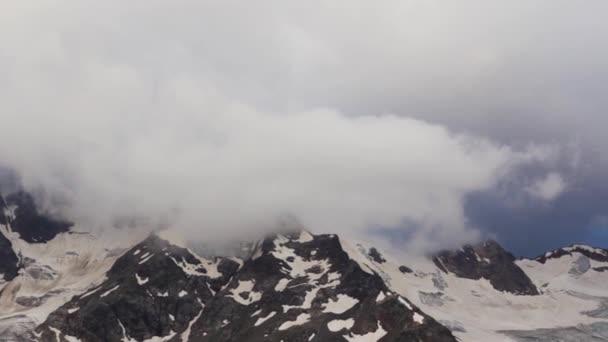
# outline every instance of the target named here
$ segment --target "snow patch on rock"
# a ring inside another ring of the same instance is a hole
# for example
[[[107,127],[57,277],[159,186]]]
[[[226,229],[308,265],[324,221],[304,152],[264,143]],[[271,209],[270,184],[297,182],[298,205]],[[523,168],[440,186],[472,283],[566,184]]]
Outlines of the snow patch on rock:
[[[354,334],[352,333],[348,335],[343,336],[347,341],[352,342],[377,342],[388,333],[384,330],[380,322],[376,323],[378,327],[376,331],[360,335]]]
[[[277,312],[273,311],[272,312],[268,314],[268,315],[264,317],[261,317],[255,322],[254,326],[256,326],[256,327],[262,324],[269,319],[275,316]]]
[[[261,299],[262,295],[261,293],[253,291],[255,283],[253,280],[249,280],[243,281],[239,280],[238,286],[230,291],[231,293],[227,296],[231,298],[240,304],[245,305],[249,305],[258,301]]]
[[[139,276],[140,275],[136,273],[135,276],[137,281],[139,285],[145,285],[147,282],[148,284],[149,278],[143,278]]]
[[[336,300],[329,299],[327,303],[323,304],[324,309],[323,312],[328,313],[342,314],[350,309],[360,301],[347,295],[342,294],[338,294]]]
[[[349,330],[353,327],[355,322],[354,319],[350,318],[349,319],[343,320],[339,320],[339,319],[328,322],[327,326],[329,330],[333,332],[337,332],[344,329]]]
[[[294,321],[288,321],[283,323],[278,329],[281,331],[286,330],[294,326],[298,326],[306,323],[311,320],[309,319],[311,318],[310,314],[305,313],[301,313],[303,314],[298,315]]]

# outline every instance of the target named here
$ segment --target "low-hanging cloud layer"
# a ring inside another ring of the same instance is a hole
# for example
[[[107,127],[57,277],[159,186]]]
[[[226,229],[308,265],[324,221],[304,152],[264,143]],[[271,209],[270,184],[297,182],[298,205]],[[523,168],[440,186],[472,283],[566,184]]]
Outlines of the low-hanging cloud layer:
[[[314,231],[361,233],[371,228],[402,229],[413,226],[406,243],[419,250],[451,246],[487,236],[501,238],[518,251],[529,253],[542,245],[525,246],[510,237],[549,231],[545,226],[557,215],[551,210],[573,193],[589,194],[595,180],[608,163],[599,152],[608,145],[603,129],[608,123],[602,86],[608,79],[608,24],[601,18],[608,4],[593,0],[582,6],[563,1],[467,1],[456,4],[427,1],[345,2],[307,1],[303,3],[264,1],[246,6],[239,2],[167,1],[47,1],[38,3],[14,2],[0,4],[0,165],[17,171],[25,188],[46,195],[37,197],[42,206],[73,219],[85,228],[110,226],[123,219],[144,218],[149,226],[168,225],[184,229],[194,237],[228,236],[271,229],[279,218],[289,214]],[[608,208],[591,206],[569,224],[585,226],[600,219]],[[521,222],[511,229],[501,226],[513,212],[525,216],[524,209],[546,218]]]
[[[113,74],[121,81],[107,81],[108,73],[100,70],[76,82],[84,91],[76,89],[42,106],[35,103],[5,116],[1,153],[3,162],[17,170],[26,188],[43,189],[65,205],[59,209],[52,202],[42,203],[87,226],[109,226],[117,219],[144,218],[152,225],[166,223],[202,237],[234,234],[273,228],[276,220],[284,215],[292,215],[311,230],[329,232],[360,231],[373,226],[398,227],[405,218],[425,228],[415,238],[417,247],[431,245],[431,236],[441,244],[447,241],[462,243],[475,238],[474,231],[466,227],[462,204],[465,194],[490,188],[506,170],[521,163],[546,158],[547,152],[541,148],[517,152],[471,136],[452,134],[443,127],[416,120],[389,115],[350,117],[329,109],[281,114],[260,111],[231,99],[197,80],[188,78],[168,79],[153,91],[131,73],[132,80],[122,80],[124,73]],[[16,106],[25,102],[8,98],[7,102]]]

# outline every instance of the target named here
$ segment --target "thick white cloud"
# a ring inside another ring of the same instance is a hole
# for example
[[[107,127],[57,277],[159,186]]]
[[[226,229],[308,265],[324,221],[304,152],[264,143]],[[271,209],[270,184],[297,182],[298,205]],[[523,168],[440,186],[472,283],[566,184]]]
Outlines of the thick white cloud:
[[[478,138],[452,134],[443,127],[392,115],[352,117],[328,109],[280,114],[261,111],[234,101],[198,80],[185,77],[167,79],[155,87],[153,97],[143,94],[153,91],[130,70],[98,67],[78,72],[81,90],[55,94],[52,100],[44,102],[4,98],[4,102],[22,109],[3,115],[4,133],[0,139],[0,160],[19,171],[27,188],[39,187],[68,201],[65,214],[87,224],[107,225],[117,218],[135,216],[155,220],[169,220],[171,224],[205,236],[237,234],[246,229],[266,229],[273,226],[276,219],[285,214],[295,215],[306,226],[318,231],[360,230],[370,226],[398,226],[405,218],[424,227],[440,242],[451,241],[463,242],[474,237],[474,233],[467,232],[462,212],[462,198],[466,193],[491,187],[505,168],[537,156],[517,153]]]
[[[527,188],[528,193],[533,196],[537,197],[546,201],[550,201],[558,197],[562,193],[566,190],[566,184],[561,175],[555,172],[551,172],[541,179],[537,181],[533,184]]]
[[[164,221],[202,235],[233,235],[246,229],[267,229],[280,215],[291,214],[316,231],[353,231],[372,226],[397,226],[405,220],[423,227],[414,241],[423,247],[458,243],[475,238],[461,210],[465,194],[490,188],[510,167],[545,156],[536,149],[513,149],[470,134],[457,133],[423,118],[430,108],[438,111],[428,119],[450,122],[462,117],[484,125],[483,111],[461,112],[466,106],[451,101],[458,97],[484,96],[489,79],[510,77],[500,70],[525,48],[537,42],[518,40],[527,27],[513,24],[515,19],[530,24],[544,11],[526,1],[507,6],[474,1],[461,5],[423,1],[390,1],[382,3],[313,1],[297,4],[282,1],[257,3],[244,8],[242,2],[167,1],[49,1],[37,3],[16,2],[0,4],[0,95],[1,111],[0,162],[17,169],[28,188],[40,188],[66,201],[63,213],[89,226],[106,225],[118,218],[135,216]],[[493,97],[487,100],[519,102],[515,91],[513,98]]]

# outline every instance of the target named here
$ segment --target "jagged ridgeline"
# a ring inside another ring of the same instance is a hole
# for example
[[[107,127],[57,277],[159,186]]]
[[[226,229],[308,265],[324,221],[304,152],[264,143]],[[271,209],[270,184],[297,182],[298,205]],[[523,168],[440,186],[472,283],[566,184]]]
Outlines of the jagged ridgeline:
[[[266,238],[256,246],[254,254],[246,260],[227,258],[202,259],[193,255],[186,249],[171,245],[165,240],[152,236],[134,247],[117,260],[103,283],[80,296],[75,297],[52,314],[36,331],[41,341],[55,341],[57,336],[76,338],[83,341],[142,341],[161,335],[165,341],[448,341],[456,341],[450,331],[427,315],[406,299],[390,290],[379,275],[365,271],[344,252],[337,235],[313,235],[303,232],[291,235],[278,235]]]
[[[31,196],[16,192],[0,198],[0,341],[79,342],[116,341],[139,342],[195,341],[374,342],[415,341],[595,341],[608,338],[608,271],[608,252],[604,249],[575,245],[548,252],[534,259],[517,259],[493,240],[427,256],[390,254],[369,244],[334,235],[314,235],[304,231],[270,235],[260,241],[231,243],[226,247],[204,242],[187,246],[169,230],[154,235],[121,228],[107,235],[75,232],[69,223],[51,217],[37,208]]]
[[[516,259],[513,255],[502,248],[499,244],[492,240],[490,240],[475,246],[467,245],[456,251],[443,251],[433,258],[433,260],[437,267],[444,272],[450,272],[462,278],[475,279],[479,279],[483,278],[489,280],[493,287],[500,291],[510,292],[516,294],[537,295],[538,291],[536,287],[526,274],[515,263]]]

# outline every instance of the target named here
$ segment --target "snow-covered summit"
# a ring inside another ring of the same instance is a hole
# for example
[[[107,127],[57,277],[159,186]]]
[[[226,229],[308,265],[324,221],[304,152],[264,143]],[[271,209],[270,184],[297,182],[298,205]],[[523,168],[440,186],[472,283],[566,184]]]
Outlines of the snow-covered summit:
[[[588,258],[601,262],[608,262],[608,250],[600,248],[596,248],[591,246],[578,244],[568,246],[547,252],[533,260],[543,263],[550,259],[555,259],[560,258],[564,256],[571,256],[577,254],[586,256]]]

